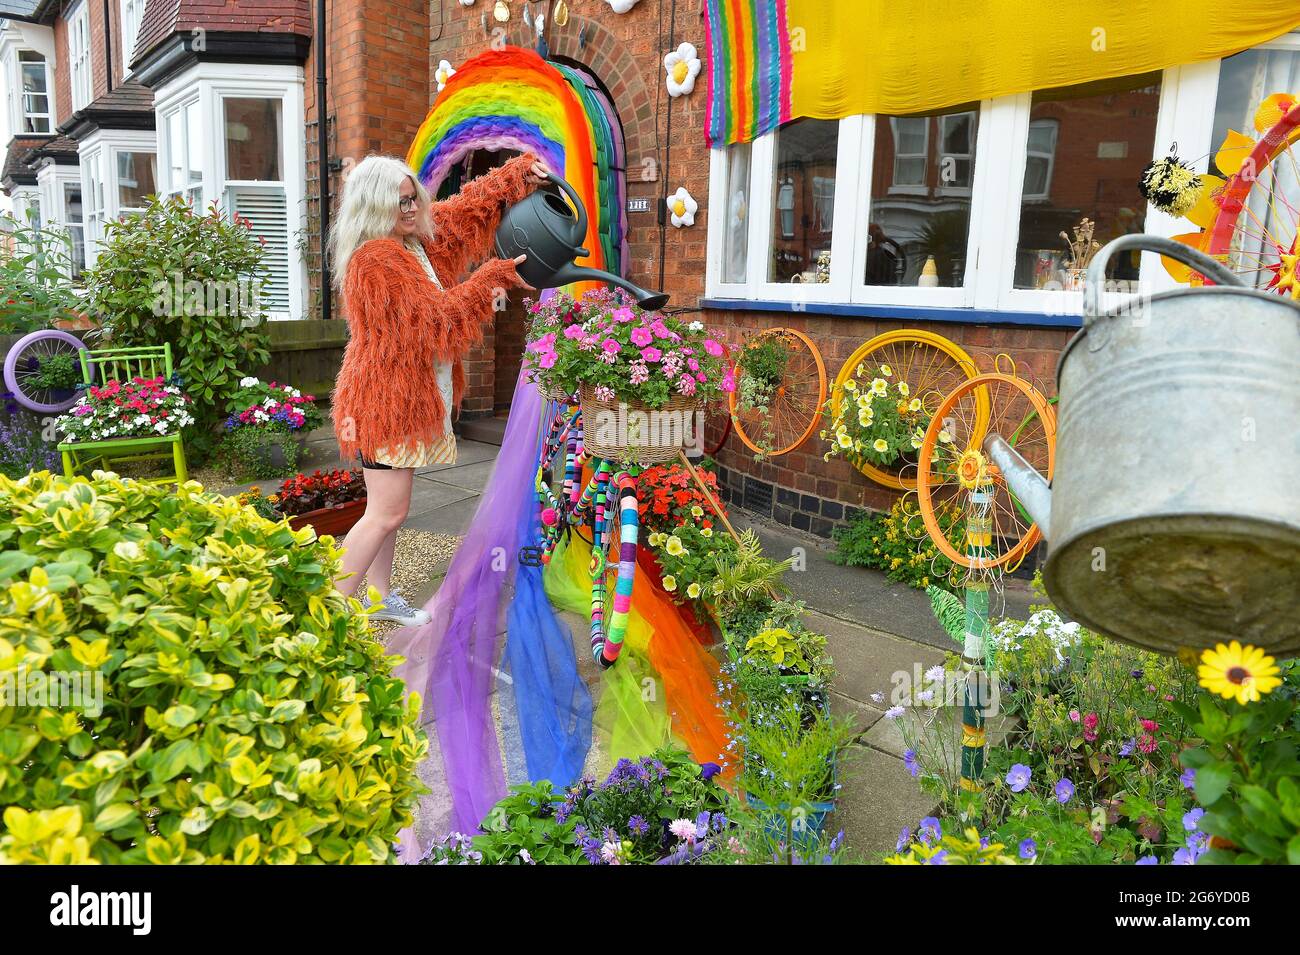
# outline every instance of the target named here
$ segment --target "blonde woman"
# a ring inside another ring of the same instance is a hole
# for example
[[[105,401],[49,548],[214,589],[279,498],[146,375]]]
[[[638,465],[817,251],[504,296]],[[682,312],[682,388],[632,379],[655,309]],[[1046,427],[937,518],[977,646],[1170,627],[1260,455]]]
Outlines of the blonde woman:
[[[493,233],[505,208],[527,196],[548,174],[532,155],[521,156],[467,185],[455,197],[435,204],[410,167],[393,157],[369,156],[348,175],[330,245],[334,274],[338,278],[350,336],[332,400],[333,423],[343,458],[359,457],[369,497],[365,514],[347,535],[342,574],[336,584],[345,595],[354,595],[364,575],[384,598],[371,617],[411,626],[431,622],[427,612],[411,607],[391,586],[395,538],[409,510],[415,468],[456,462],[456,444],[451,422],[465,389],[462,358],[481,338],[508,289],[527,286],[515,272],[524,255],[512,261],[489,257]],[[460,282],[470,263],[483,261],[479,267]]]

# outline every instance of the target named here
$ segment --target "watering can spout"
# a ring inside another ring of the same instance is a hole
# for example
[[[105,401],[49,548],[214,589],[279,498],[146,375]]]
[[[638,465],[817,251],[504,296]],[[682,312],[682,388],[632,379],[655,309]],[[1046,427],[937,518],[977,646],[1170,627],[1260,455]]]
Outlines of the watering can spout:
[[[649,311],[657,310],[667,303],[670,297],[668,294],[650,292],[613,273],[601,270],[568,264],[562,267],[555,273],[553,281],[556,286],[583,281],[602,282],[622,288],[629,292],[640,307]]]
[[[984,441],[984,450],[992,461],[1001,471],[1006,483],[1039,529],[1044,539],[1050,540],[1051,491],[1047,481],[1000,435],[991,432]]]

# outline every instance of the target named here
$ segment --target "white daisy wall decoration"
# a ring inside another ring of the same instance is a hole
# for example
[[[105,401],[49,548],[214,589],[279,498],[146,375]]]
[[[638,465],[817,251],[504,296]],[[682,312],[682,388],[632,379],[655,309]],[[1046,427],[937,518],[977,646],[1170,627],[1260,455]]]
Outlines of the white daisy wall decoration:
[[[459,0],[459,4],[463,7],[468,7],[473,6],[476,0]]]
[[[437,84],[437,91],[441,92],[444,88],[447,82],[456,72],[456,71],[446,59],[440,61],[439,65],[435,73],[435,77]]]
[[[685,187],[679,187],[677,191],[666,200],[670,214],[671,222],[674,227],[693,226],[695,214],[698,209],[698,204],[690,194]]]
[[[614,12],[620,14],[626,13],[634,7],[638,0],[606,0]]]
[[[663,61],[667,76],[666,80],[668,91],[672,97],[678,97],[692,93],[697,75],[701,72],[701,63],[694,45],[688,42],[681,44],[676,50],[667,54]]]

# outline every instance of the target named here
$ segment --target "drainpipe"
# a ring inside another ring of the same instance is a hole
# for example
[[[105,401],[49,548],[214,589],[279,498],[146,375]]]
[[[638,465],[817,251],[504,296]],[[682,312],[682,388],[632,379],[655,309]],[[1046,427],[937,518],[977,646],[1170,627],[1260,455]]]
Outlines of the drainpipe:
[[[665,285],[666,255],[666,242],[668,223],[666,200],[668,187],[671,151],[672,104],[673,97],[669,96],[667,100],[667,111],[664,154],[664,168],[660,170],[662,187],[660,200],[658,204],[658,221],[660,228],[660,248],[659,252],[660,264],[658,288],[661,292]],[[675,27],[677,0],[673,0],[670,17],[670,28],[668,49],[675,50]]]
[[[114,89],[113,76],[112,35],[111,18],[109,0],[103,0],[104,34],[105,44],[107,93],[111,93]],[[123,50],[123,63],[124,75],[126,71],[126,61],[127,51]]]
[[[326,94],[327,88],[326,65],[326,0],[317,0],[315,40],[316,44],[316,95],[318,118],[318,164],[321,277],[321,320],[330,320],[332,315],[331,288],[331,273],[327,251],[327,243],[330,221],[330,199],[328,155]]]

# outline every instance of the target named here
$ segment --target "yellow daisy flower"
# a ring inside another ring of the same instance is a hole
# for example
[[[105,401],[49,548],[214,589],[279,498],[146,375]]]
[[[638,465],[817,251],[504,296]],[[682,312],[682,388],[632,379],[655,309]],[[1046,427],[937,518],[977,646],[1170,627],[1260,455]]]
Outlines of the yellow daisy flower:
[[[697,599],[701,593],[701,586],[696,582],[692,582],[687,589],[687,595],[692,599]]]
[[[877,438],[872,445],[873,449],[878,453],[884,453],[888,451],[888,442],[882,438]]]
[[[880,374],[885,377],[892,377],[892,369],[890,365],[886,364],[882,364],[880,367]]]
[[[712,528],[705,527],[700,530],[700,535],[706,538],[710,538],[713,536],[713,532]]]
[[[677,588],[677,582],[675,576],[671,575],[666,575],[662,580],[664,590],[670,593],[675,592]]]
[[[666,547],[667,553],[673,556],[681,556],[687,553],[687,550],[682,543],[679,537],[673,535],[667,539],[667,545]]]
[[[847,433],[842,431],[838,434],[837,439],[839,446],[845,449],[850,449],[853,445],[853,440]]]
[[[1235,698],[1241,705],[1259,700],[1261,695],[1270,692],[1282,683],[1273,657],[1265,655],[1261,649],[1249,645],[1243,646],[1234,639],[1229,645],[1219,644],[1212,650],[1205,650],[1201,658],[1202,662],[1198,669],[1199,682],[1202,687],[1227,699]]]
[[[909,411],[913,412],[917,412],[921,410],[921,400],[918,398],[912,398],[909,403],[908,406]]]
[[[873,394],[880,396],[886,395],[887,389],[887,384],[883,378],[874,378],[870,386]]]

